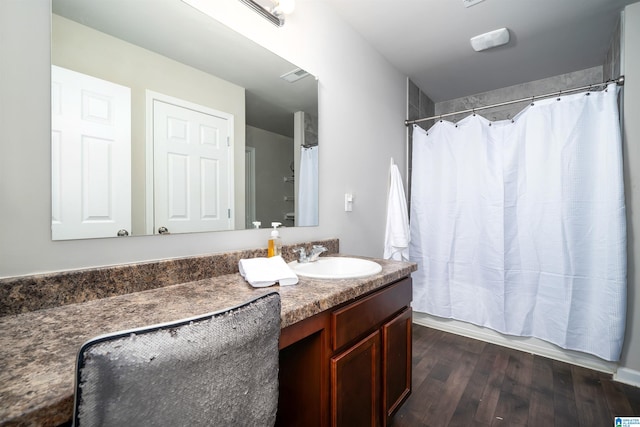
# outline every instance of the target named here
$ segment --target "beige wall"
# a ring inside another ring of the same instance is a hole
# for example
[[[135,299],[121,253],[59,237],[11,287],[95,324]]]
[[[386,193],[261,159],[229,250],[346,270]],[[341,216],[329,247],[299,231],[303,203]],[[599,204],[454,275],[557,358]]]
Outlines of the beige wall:
[[[59,16],[53,14],[52,27],[52,63],[59,66],[123,85],[131,89],[132,103],[132,227],[134,235],[145,234],[146,127],[146,89],[234,115],[234,182],[236,198],[235,206],[236,224],[240,227],[244,222],[244,172],[245,118],[245,90],[241,87],[170,59]]]
[[[622,368],[618,373],[619,378],[640,385],[640,228],[640,69],[640,3],[635,3],[625,8],[623,39],[623,72],[626,79],[623,93],[624,141],[623,153],[624,159],[627,220],[627,242],[628,254],[627,258],[628,282],[627,324],[621,364]]]

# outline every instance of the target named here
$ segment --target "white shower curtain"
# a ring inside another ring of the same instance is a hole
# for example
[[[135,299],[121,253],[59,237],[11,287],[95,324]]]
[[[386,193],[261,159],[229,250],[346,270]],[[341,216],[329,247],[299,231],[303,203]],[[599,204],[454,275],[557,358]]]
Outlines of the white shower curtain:
[[[538,101],[528,107],[511,121],[491,122],[478,115],[469,116],[457,124],[439,120],[428,132],[414,127],[410,228],[411,232],[410,258],[419,265],[414,275],[414,310],[485,326],[506,334],[541,338],[563,348],[588,352],[611,362],[619,359],[624,334],[626,299],[626,239],[621,144],[615,84],[605,91],[579,94]]]
[[[298,211],[296,215],[296,226],[318,226],[318,145],[306,148],[301,146],[301,155],[298,194]]]

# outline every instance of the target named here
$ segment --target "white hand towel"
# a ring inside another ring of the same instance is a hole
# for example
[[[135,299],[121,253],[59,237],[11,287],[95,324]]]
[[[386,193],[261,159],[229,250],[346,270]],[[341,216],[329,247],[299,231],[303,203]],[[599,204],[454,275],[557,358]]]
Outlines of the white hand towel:
[[[387,215],[385,235],[384,254],[384,259],[388,259],[409,261],[409,252],[410,232],[407,205],[400,172],[396,164],[390,165],[390,182],[389,195],[387,205]]]
[[[268,258],[261,258],[241,259],[239,262],[239,270],[241,275],[254,287],[265,287],[273,285],[277,282],[282,286],[293,285],[298,284],[298,277],[282,258],[280,255]]]

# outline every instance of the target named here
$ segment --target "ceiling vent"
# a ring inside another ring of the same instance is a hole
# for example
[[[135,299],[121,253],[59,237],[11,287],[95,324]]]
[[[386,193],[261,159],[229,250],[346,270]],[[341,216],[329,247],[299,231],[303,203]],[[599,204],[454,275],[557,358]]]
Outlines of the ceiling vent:
[[[296,82],[297,81],[309,75],[310,74],[306,71],[300,68],[297,68],[280,76],[282,79],[290,83]]]

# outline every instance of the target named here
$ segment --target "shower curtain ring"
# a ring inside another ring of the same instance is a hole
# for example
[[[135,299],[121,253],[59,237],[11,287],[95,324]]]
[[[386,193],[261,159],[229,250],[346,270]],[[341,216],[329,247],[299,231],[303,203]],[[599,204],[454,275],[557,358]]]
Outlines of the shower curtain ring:
[[[562,90],[559,90],[558,95],[557,101],[560,101],[561,100],[561,96]]]

